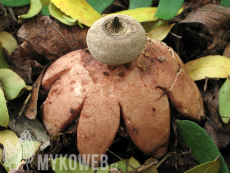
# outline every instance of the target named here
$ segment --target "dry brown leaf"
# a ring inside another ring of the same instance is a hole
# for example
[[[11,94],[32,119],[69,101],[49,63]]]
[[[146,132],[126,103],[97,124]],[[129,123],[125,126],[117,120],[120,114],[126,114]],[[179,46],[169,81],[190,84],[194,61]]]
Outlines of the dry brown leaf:
[[[18,37],[19,37],[29,42],[36,51],[41,55],[45,57],[50,60],[52,60],[56,59],[65,54],[71,51],[78,49],[82,49],[87,47],[85,38],[88,30],[88,28],[86,28],[82,29],[77,26],[74,26],[70,27],[63,24],[55,21],[49,22],[47,22],[47,17],[36,17],[26,21],[19,30],[18,33]]]
[[[27,84],[31,84],[32,82],[31,76],[34,70],[36,74],[37,73],[40,73],[43,69],[44,67],[37,62],[36,60],[40,60],[41,62],[42,57],[43,56],[39,55],[27,41],[25,41],[20,45],[12,52],[11,56],[8,56],[7,59],[9,63],[11,69],[17,73]]]
[[[34,83],[32,87],[33,87],[31,97],[29,101],[26,106],[25,110],[25,114],[27,118],[31,119],[35,119],[37,114],[37,102],[39,89],[41,82],[43,76],[44,70],[42,72]]]
[[[209,4],[194,12],[189,14],[185,19],[180,22],[180,24],[185,23],[200,23],[206,25],[209,29],[210,31],[214,33],[219,30],[222,29],[226,30],[230,28],[230,26],[225,24],[230,22],[230,18],[228,17],[230,14],[230,9],[227,7],[220,6],[211,4]]]

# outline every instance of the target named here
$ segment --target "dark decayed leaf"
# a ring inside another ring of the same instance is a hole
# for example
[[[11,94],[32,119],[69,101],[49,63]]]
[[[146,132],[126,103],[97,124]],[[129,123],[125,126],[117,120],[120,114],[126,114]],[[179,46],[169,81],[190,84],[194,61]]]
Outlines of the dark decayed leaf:
[[[129,10],[132,9],[143,7],[151,7],[152,3],[152,0],[130,0],[129,3]]]
[[[15,7],[19,7],[30,4],[30,0],[1,0],[1,2],[4,6]]]
[[[104,10],[106,8],[113,3],[113,0],[102,0],[98,1],[92,0],[88,0],[88,2],[97,12],[101,14]]]
[[[212,138],[206,133],[204,129],[197,124],[193,122],[186,120],[180,120],[182,121],[177,120],[177,126],[182,136],[186,143],[191,149],[191,151],[194,157],[199,164],[201,164],[212,161],[218,157],[219,155],[220,159],[221,165],[219,173],[228,173],[229,171],[224,159],[219,150],[215,144]]]
[[[186,23],[201,23],[207,26],[211,32],[215,33],[216,32],[221,29],[228,30],[230,27],[229,25],[226,25],[226,23],[230,23],[230,17],[229,19],[230,13],[230,12],[229,8],[220,6],[218,5],[209,4],[192,13],[189,13],[187,17],[183,20],[179,22],[179,24]]]
[[[177,13],[182,6],[184,1],[185,0],[176,0],[178,1],[172,0],[160,0],[157,10],[155,17],[158,17],[164,20],[169,20],[173,18]]]

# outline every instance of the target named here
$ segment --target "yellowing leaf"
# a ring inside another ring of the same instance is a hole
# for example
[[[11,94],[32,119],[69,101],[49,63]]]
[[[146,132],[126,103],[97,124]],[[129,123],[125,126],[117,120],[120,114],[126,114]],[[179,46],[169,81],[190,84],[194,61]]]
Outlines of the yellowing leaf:
[[[7,100],[11,100],[15,98],[19,95],[22,90],[26,85],[23,79],[20,78],[16,73],[9,69],[2,69],[4,68],[0,69],[0,78],[1,82],[2,82],[6,97]]]
[[[41,4],[40,0],[31,0],[30,8],[27,14],[26,14],[19,16],[19,21],[23,21],[23,19],[27,19],[32,17],[36,15],[41,11],[42,7],[42,2]]]
[[[19,139],[16,134],[13,131],[9,130],[3,130],[5,131],[0,131],[0,142],[4,147],[4,161],[5,161],[3,165],[6,169],[8,171],[12,168],[16,168],[17,166],[20,162],[22,158],[22,152],[21,145]],[[2,150],[1,147],[0,150]]]
[[[162,41],[160,40],[162,40],[167,36],[171,29],[175,24],[174,22],[173,24],[169,25],[159,26],[155,28],[150,31],[148,37],[150,37],[154,39]]]
[[[101,15],[96,11],[84,0],[51,0],[52,3],[63,12],[67,15],[68,15],[74,19],[78,19],[79,22],[85,25],[91,27],[94,22],[100,18],[101,18]]]
[[[0,33],[0,42],[2,43],[2,47],[4,47],[9,53],[10,54],[15,50],[18,45],[17,46],[17,41],[15,39],[10,33],[4,31]]]
[[[52,16],[63,23],[67,25],[68,25],[72,26],[70,25],[75,25],[75,22],[71,22],[67,20],[64,16],[65,14],[54,5],[55,4],[50,3],[49,6],[49,11]]]
[[[226,57],[218,55],[211,55],[213,56],[208,56],[197,59],[189,62],[185,64],[185,66],[189,74],[192,78],[195,81],[203,79],[207,78],[205,77],[212,78],[227,78],[230,74],[230,59]]]
[[[186,173],[218,173],[220,169],[220,157],[218,157],[213,161],[207,162],[203,164],[197,166],[185,172]]]
[[[114,13],[111,14],[125,14],[130,16],[137,20],[138,22],[155,21],[156,21],[160,18],[154,17],[156,13],[157,9],[156,7],[147,7],[145,8],[139,8],[130,10],[126,10]]]
[[[151,30],[159,26],[161,26],[168,25],[168,21],[160,20],[156,21],[144,22],[142,25],[145,30],[146,33],[150,32]]]
[[[135,168],[137,168],[141,165],[140,164],[135,158],[131,157],[129,161],[129,164]],[[132,169],[129,165],[127,168],[127,172],[129,172],[133,170],[133,167]]]
[[[5,98],[4,94],[1,88],[0,89],[0,126],[5,127],[7,127],[9,122],[9,118],[8,111]]]
[[[27,141],[22,141],[21,144],[23,153],[22,151],[22,159],[28,159],[33,156],[35,155],[38,150],[40,146],[40,143],[38,141],[26,140]]]

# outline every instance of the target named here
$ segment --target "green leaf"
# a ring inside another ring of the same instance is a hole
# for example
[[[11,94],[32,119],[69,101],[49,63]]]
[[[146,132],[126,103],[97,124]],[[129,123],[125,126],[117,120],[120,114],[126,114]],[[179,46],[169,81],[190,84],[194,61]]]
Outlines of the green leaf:
[[[64,13],[55,6],[54,4],[50,3],[49,7],[49,11],[52,16],[63,23],[67,25],[70,25],[71,26],[76,24],[72,22],[70,22],[63,17],[65,14],[66,13]]]
[[[30,4],[30,0],[1,0],[1,2],[4,6],[13,7],[19,7]]]
[[[9,116],[7,107],[5,98],[4,93],[1,88],[0,86],[0,126],[5,127],[7,127],[9,122]]]
[[[186,173],[218,173],[220,169],[220,157],[218,157],[213,161],[211,161],[197,166],[185,172]]]
[[[112,4],[113,0],[98,0],[100,1],[94,0],[88,0],[88,2],[97,12],[101,14],[104,10],[106,8],[110,5]]]
[[[7,100],[11,100],[15,98],[19,95],[22,90],[26,85],[23,79],[20,78],[16,73],[9,69],[0,69],[0,79],[3,85],[4,91],[5,91],[5,95]]]
[[[19,21],[23,21],[23,19],[27,19],[32,17],[36,15],[40,12],[42,8],[42,4],[41,4],[40,0],[31,0],[30,8],[27,14],[26,14],[19,16]]]
[[[16,49],[18,45],[17,46],[17,42],[16,39],[9,33],[4,31],[0,33],[0,42],[2,43],[2,47],[4,47],[9,53],[10,54]]]
[[[152,0],[130,0],[129,3],[129,10],[132,9],[134,9],[142,7],[151,7],[152,3]]]
[[[0,40],[0,68],[10,68],[6,59],[5,55],[3,51],[3,48]]]
[[[137,168],[141,165],[140,164],[135,158],[131,157],[129,160],[129,164],[135,168]],[[129,165],[127,168],[127,172],[129,172],[133,170],[133,167],[132,169]]]
[[[221,117],[223,122],[226,123],[228,123],[230,118],[230,112],[229,114],[230,110],[230,78],[229,75],[225,82],[222,86],[219,91],[219,96],[218,100],[219,106],[219,113]]]
[[[49,5],[45,6],[42,6],[41,13],[44,17],[45,16],[51,15],[49,11]]]
[[[221,0],[220,4],[221,6],[230,7],[230,1],[228,0]]]
[[[198,163],[201,164],[212,161],[218,157],[219,155],[221,164],[220,171],[219,173],[228,173],[229,171],[223,157],[219,151],[218,147],[215,144],[213,140],[205,131],[205,130],[195,123],[187,120],[180,120],[182,121],[177,120],[177,126],[181,134],[187,145],[191,148],[191,152]]]
[[[2,164],[8,172],[11,168],[16,168],[17,166],[20,162],[22,158],[22,152],[21,145],[19,139],[15,133],[13,131],[9,130],[3,130],[5,131],[0,131],[0,142],[4,147],[4,152],[5,160],[4,164]],[[2,150],[1,147],[0,150]]]
[[[121,161],[114,163],[107,166],[111,169],[116,168],[117,169],[121,169],[123,172],[124,173],[128,172],[127,171],[127,164],[125,162]],[[126,159],[125,161],[129,162],[130,161]],[[111,171],[108,172],[111,173]]]
[[[164,20],[171,20],[174,16],[175,18],[175,16],[182,6],[184,2],[184,0],[160,0],[157,10],[155,17],[158,17]]]

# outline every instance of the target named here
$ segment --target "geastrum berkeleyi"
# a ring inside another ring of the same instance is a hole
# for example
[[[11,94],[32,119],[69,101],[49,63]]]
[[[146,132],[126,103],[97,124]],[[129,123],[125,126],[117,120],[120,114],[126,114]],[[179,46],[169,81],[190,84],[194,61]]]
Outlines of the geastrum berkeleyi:
[[[88,31],[87,40],[89,51],[85,50],[77,50],[69,53],[56,60],[47,70],[42,81],[42,86],[44,90],[49,91],[48,96],[43,106],[43,122],[49,134],[52,135],[59,129],[65,128],[77,118],[80,116],[77,132],[77,146],[80,154],[105,154],[114,139],[120,123],[120,118],[123,118],[126,130],[137,147],[146,154],[151,155],[156,158],[162,157],[167,151],[169,141],[170,129],[170,109],[169,102],[176,108],[180,115],[197,121],[199,122],[204,115],[204,109],[201,95],[196,85],[186,71],[184,65],[176,53],[169,47],[162,42],[150,38],[146,38],[144,30],[140,24],[132,18],[126,15],[109,15],[98,20]]]

